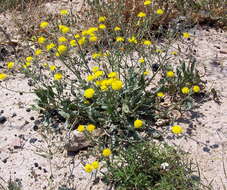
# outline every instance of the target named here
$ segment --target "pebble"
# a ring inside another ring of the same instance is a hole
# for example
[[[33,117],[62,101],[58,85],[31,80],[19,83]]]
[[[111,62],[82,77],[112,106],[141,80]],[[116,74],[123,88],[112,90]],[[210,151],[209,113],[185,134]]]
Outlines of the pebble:
[[[17,116],[16,112],[15,114],[14,112],[12,115],[12,118]]]
[[[8,119],[4,116],[0,116],[0,124],[4,124],[7,120]]]
[[[38,130],[38,126],[36,125],[34,125],[33,128],[34,131],[37,131]]]
[[[29,140],[29,143],[32,143],[30,144],[34,143],[39,139],[36,138],[32,138]]]
[[[215,149],[219,147],[219,145],[218,144],[214,144],[210,146],[210,148]]]
[[[204,147],[203,150],[205,152],[210,152],[210,149],[208,147]]]
[[[31,110],[32,109],[28,108],[27,107],[26,112],[30,112]]]

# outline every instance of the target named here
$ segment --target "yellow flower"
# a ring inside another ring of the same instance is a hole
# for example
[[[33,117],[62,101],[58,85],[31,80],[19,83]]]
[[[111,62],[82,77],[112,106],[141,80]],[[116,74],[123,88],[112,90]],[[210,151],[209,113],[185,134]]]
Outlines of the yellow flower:
[[[8,69],[12,69],[14,66],[14,62],[8,62],[7,65]]]
[[[164,95],[164,93],[162,92],[158,92],[157,95],[159,97],[163,97]]]
[[[58,38],[58,42],[61,43],[67,42],[67,39],[63,36],[62,36]]]
[[[78,132],[83,132],[85,129],[84,125],[79,125],[77,129]]]
[[[102,71],[96,71],[94,74],[95,77],[98,78],[104,75],[104,72]]]
[[[142,12],[139,12],[137,15],[137,17],[143,18],[141,17],[146,17],[146,13]]]
[[[171,128],[172,133],[176,134],[180,134],[183,133],[183,128],[181,126],[177,125],[173,126]]]
[[[33,57],[31,56],[27,57],[26,56],[26,61],[29,62],[31,62],[33,59]]]
[[[190,90],[188,87],[183,87],[181,90],[182,93],[185,94],[189,94]]]
[[[41,44],[45,43],[46,39],[46,38],[42,36],[40,37],[39,37],[37,41],[38,41],[39,44]]]
[[[3,80],[9,76],[3,73],[0,73],[0,80]]]
[[[37,56],[41,54],[42,52],[42,50],[41,49],[37,49],[36,51],[35,49],[35,55]]]
[[[25,65],[27,67],[31,65],[31,63],[30,62],[26,62]]]
[[[161,9],[157,9],[156,14],[161,15],[165,12]]]
[[[137,44],[137,41],[135,37],[133,35],[130,39],[129,37],[128,40],[130,43],[134,43]]]
[[[43,63],[42,66],[46,67],[50,66],[46,63]]]
[[[89,104],[90,102],[88,100],[84,100],[84,104]]]
[[[75,34],[74,36],[77,40],[78,38],[79,40],[80,36],[79,34]]]
[[[90,89],[86,89],[84,92],[84,97],[88,98],[92,98],[94,96],[95,92],[96,91],[92,88],[88,88]]]
[[[71,40],[70,43],[71,46],[74,47],[77,45],[76,40]]]
[[[138,119],[134,121],[134,127],[137,128],[141,128],[143,125],[143,121]]]
[[[106,29],[106,26],[104,24],[100,24],[99,27],[101,29]]]
[[[100,53],[93,53],[92,56],[93,60],[94,59],[101,57],[103,55]]]
[[[66,52],[67,50],[67,46],[63,45],[59,45],[57,49],[59,54],[61,55],[62,54]]]
[[[103,91],[105,91],[109,88],[105,85],[101,85],[100,89]]]
[[[145,40],[143,43],[144,45],[149,46],[152,44],[150,40]]]
[[[47,51],[49,51],[55,47],[56,45],[53,43],[51,43],[47,45],[46,46]]]
[[[105,16],[100,16],[102,17],[99,17],[98,21],[101,22],[105,22],[106,18]]]
[[[49,23],[45,21],[44,21],[40,23],[40,28],[44,29],[44,28],[48,27]]]
[[[54,76],[54,80],[61,80],[63,76],[61,73],[56,73]]]
[[[144,3],[145,7],[146,5],[150,5],[151,3],[151,1],[150,0],[146,0]]]
[[[99,167],[99,162],[97,161],[93,161],[95,162],[91,162],[93,163],[91,164],[94,169],[98,169]]]
[[[97,66],[96,66],[92,68],[92,72],[95,72],[99,70],[100,68]]]
[[[171,54],[172,55],[177,55],[177,52],[176,51],[172,51]]]
[[[116,80],[112,82],[111,86],[113,90],[119,90],[123,88],[123,82],[120,80]]]
[[[92,172],[93,168],[94,167],[90,164],[86,164],[84,167],[85,172],[90,173]]]
[[[104,150],[103,148],[102,155],[105,157],[109,157],[112,153],[110,149],[109,148],[105,148]]]
[[[164,51],[160,49],[156,49],[155,52],[158,53],[162,53]]]
[[[116,72],[112,72],[108,74],[108,77],[111,78],[117,78],[117,73]]]
[[[59,25],[59,28],[62,33],[68,33],[70,30],[70,28],[64,25]]]
[[[151,72],[147,71],[146,71],[142,74],[147,75]]]
[[[94,32],[98,31],[98,28],[96,27],[91,27],[87,30],[87,34],[90,35],[94,35]]]
[[[89,39],[90,42],[96,42],[98,38],[96,37],[98,36],[93,35],[95,36],[91,36]]]
[[[117,38],[116,36],[116,41],[119,42],[123,42],[124,40],[124,38],[119,36]]]
[[[86,130],[89,132],[93,132],[95,129],[96,128],[95,125],[91,124],[89,124],[88,126],[87,124]]]
[[[50,67],[49,65],[50,70],[52,71],[56,70],[56,66],[55,65],[51,65]]]
[[[65,9],[61,10],[60,11],[60,12],[61,15],[65,15],[69,14],[68,10],[63,10]]]
[[[183,38],[187,39],[190,38],[190,34],[186,32],[184,33],[183,34]]]
[[[87,38],[83,37],[78,40],[78,44],[81,45],[85,44],[86,40],[86,39]]]
[[[194,85],[196,86],[193,86],[193,92],[197,93],[200,92],[200,87],[198,85]]]
[[[174,72],[172,71],[167,71],[166,74],[167,77],[171,78],[175,76]]]
[[[95,76],[93,75],[88,75],[87,77],[87,81],[91,81],[95,79]]]
[[[116,26],[114,29],[114,31],[120,31],[122,29],[120,27]]]
[[[144,58],[141,58],[137,61],[140,63],[144,63],[145,62]]]

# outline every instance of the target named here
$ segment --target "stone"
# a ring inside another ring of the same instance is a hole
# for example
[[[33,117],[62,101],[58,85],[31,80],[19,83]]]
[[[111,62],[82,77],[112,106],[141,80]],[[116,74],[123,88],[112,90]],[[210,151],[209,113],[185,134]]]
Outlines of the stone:
[[[8,119],[4,116],[0,116],[0,124],[4,124],[7,120]]]

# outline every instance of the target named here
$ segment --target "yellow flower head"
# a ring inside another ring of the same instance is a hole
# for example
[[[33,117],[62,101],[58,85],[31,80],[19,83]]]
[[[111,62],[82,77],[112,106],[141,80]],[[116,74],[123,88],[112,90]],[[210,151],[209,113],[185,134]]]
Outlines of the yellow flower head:
[[[30,62],[26,62],[25,65],[27,67],[28,67],[32,64]]]
[[[14,66],[14,62],[8,62],[7,65],[8,69],[12,69]]]
[[[40,37],[39,37],[37,41],[38,41],[39,44],[41,44],[45,43],[46,39],[46,38],[42,36]]]
[[[26,61],[29,62],[31,62],[33,59],[33,57],[31,56],[27,57],[26,56]]]
[[[86,89],[84,92],[84,97],[88,98],[92,98],[94,96],[95,92],[96,91],[92,88],[88,88],[90,89]]]
[[[57,49],[57,50],[60,55],[66,52],[67,50],[67,46],[63,45],[59,45]]]
[[[189,94],[190,90],[188,87],[183,87],[181,90],[182,93],[185,94]]]
[[[91,162],[93,163],[91,164],[94,169],[98,169],[99,167],[99,162],[97,161],[93,161],[95,162]]]
[[[134,127],[137,128],[141,128],[143,125],[143,121],[138,119],[134,121]]]
[[[159,97],[163,97],[164,95],[164,93],[162,92],[158,92],[157,95]]]
[[[0,80],[3,80],[9,76],[3,73],[0,73]]]
[[[114,31],[120,31],[122,29],[120,27],[116,26],[114,29]]]
[[[93,35],[95,36],[90,36],[89,41],[92,42],[96,42],[98,40],[97,36]]]
[[[84,125],[79,125],[77,129],[78,132],[83,132],[85,129]]]
[[[61,43],[67,42],[67,39],[63,36],[62,36],[58,38],[58,42]]]
[[[82,45],[86,43],[86,39],[87,38],[83,37],[79,39],[78,42],[79,45]]]
[[[92,72],[95,72],[99,70],[100,68],[97,66],[93,67],[92,68]]]
[[[183,128],[181,126],[177,125],[173,126],[171,128],[172,133],[176,134],[180,134],[183,133]]]
[[[144,3],[145,7],[146,6],[151,4],[151,1],[150,0],[146,0]]]
[[[100,16],[102,17],[99,17],[98,21],[101,22],[105,22],[106,21],[106,17],[104,16]]]
[[[36,49],[35,52],[36,57],[37,56],[41,54],[42,52],[42,50],[40,49]]]
[[[142,12],[139,12],[137,15],[137,17],[143,18],[141,17],[146,17],[146,13]]]
[[[70,32],[70,28],[64,25],[59,25],[59,29],[62,33],[66,33]]]
[[[176,51],[172,51],[171,54],[172,55],[177,55],[177,52]]]
[[[172,71],[167,71],[166,74],[167,77],[171,78],[175,76],[174,72]]]
[[[77,45],[76,40],[71,40],[70,42],[70,46],[73,47],[75,47]]]
[[[105,157],[109,157],[112,153],[110,149],[109,148],[105,148],[104,150],[103,148],[102,155]]]
[[[124,40],[124,38],[119,36],[117,38],[116,36],[116,41],[119,42],[123,42]]]
[[[145,40],[143,43],[144,45],[149,46],[153,43],[149,40]]]
[[[183,38],[187,39],[190,38],[190,34],[186,32],[184,33],[183,34]]]
[[[104,71],[96,71],[94,74],[95,77],[98,78],[104,75]]]
[[[64,76],[60,73],[56,73],[54,76],[54,80],[61,80],[63,77]]]
[[[86,81],[92,81],[96,78],[95,77],[94,75],[88,75],[86,79],[88,80]]]
[[[51,65],[50,67],[49,65],[50,70],[52,71],[56,70],[56,66],[55,65]]]
[[[196,86],[193,86],[193,92],[198,93],[200,92],[200,87],[198,85],[194,85]]]
[[[135,37],[133,35],[130,39],[129,37],[128,40],[130,43],[134,43],[137,44],[137,41]]]
[[[74,37],[74,38],[79,39],[80,37],[80,35],[79,34],[75,34]]]
[[[116,72],[112,72],[108,74],[108,77],[111,78],[117,78],[118,77]]]
[[[140,63],[144,63],[145,62],[144,58],[141,58],[137,61]]]
[[[49,23],[45,21],[44,21],[40,23],[40,28],[44,29],[44,28],[48,27]]]
[[[101,29],[106,29],[106,25],[102,24],[100,24],[99,27]]]
[[[121,90],[123,87],[123,82],[120,80],[114,80],[111,85],[112,89],[115,90]]]
[[[53,43],[51,43],[47,45],[46,46],[47,51],[49,51],[55,47],[56,45]]]
[[[92,55],[93,60],[94,59],[98,58],[102,56],[102,53],[98,52],[100,53],[93,53]]]
[[[160,15],[164,14],[164,11],[161,9],[157,9],[156,12],[156,14]]]
[[[100,89],[103,91],[105,91],[109,88],[105,85],[101,85]]]
[[[142,74],[147,75],[151,72],[147,71],[146,71]]]
[[[94,167],[90,164],[86,164],[84,167],[85,172],[90,173],[92,172],[93,168]]]
[[[89,132],[93,132],[95,129],[96,128],[95,125],[91,124],[89,124],[88,126],[87,124],[86,130]]]
[[[60,10],[60,15],[68,15],[69,14],[68,10],[62,9],[64,10]]]

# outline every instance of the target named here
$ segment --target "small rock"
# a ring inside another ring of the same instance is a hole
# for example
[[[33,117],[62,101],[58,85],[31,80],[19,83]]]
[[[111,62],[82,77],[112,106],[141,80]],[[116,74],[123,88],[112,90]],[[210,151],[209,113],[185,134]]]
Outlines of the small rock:
[[[26,112],[30,112],[31,110],[32,109],[28,108],[27,107]]]
[[[210,146],[210,148],[215,149],[219,147],[219,145],[218,144],[214,144]]]
[[[32,116],[31,118],[30,116],[30,120],[34,120],[36,119]]]
[[[34,165],[36,167],[40,166],[38,164],[38,163],[35,162]]]
[[[1,110],[0,113],[0,115],[4,113],[4,110]]]
[[[0,124],[4,124],[7,120],[8,119],[4,116],[0,116]]]
[[[34,143],[39,139],[36,138],[32,138],[29,140],[29,143],[32,143],[30,144]]]
[[[16,112],[15,114],[14,112],[12,115],[12,118],[17,116]]]
[[[38,130],[38,126],[36,125],[34,125],[33,128],[34,131],[37,131]]]
[[[210,149],[208,147],[204,147],[203,150],[205,152],[210,152]]]

